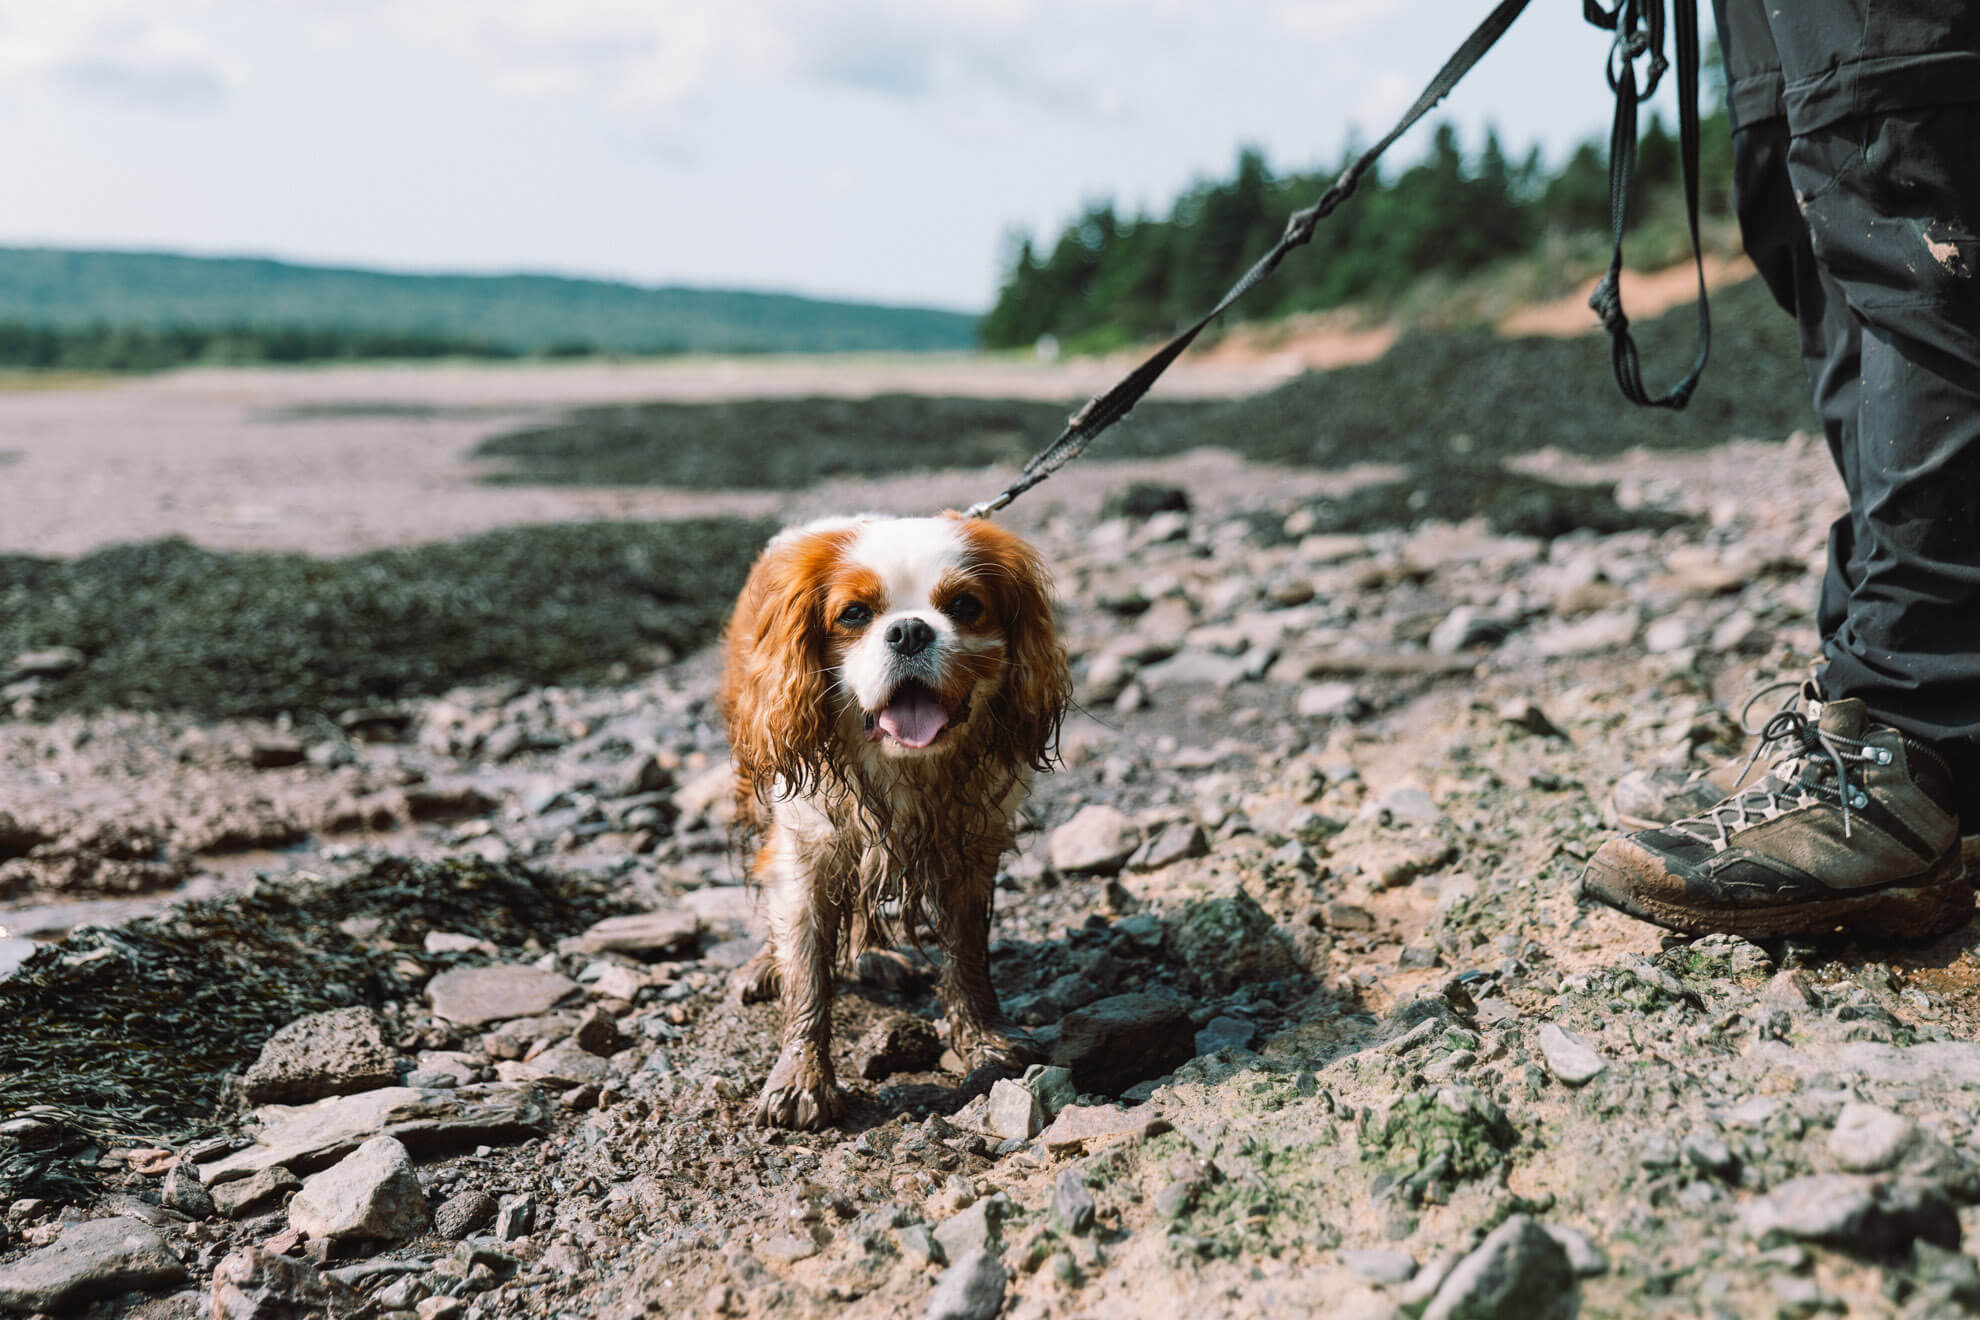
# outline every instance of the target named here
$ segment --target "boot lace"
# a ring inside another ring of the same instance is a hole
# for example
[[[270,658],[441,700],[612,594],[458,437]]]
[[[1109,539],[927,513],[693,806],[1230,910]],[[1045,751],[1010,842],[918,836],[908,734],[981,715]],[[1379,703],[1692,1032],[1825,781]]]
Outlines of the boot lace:
[[[1824,729],[1798,707],[1803,699],[1815,697],[1809,687],[1789,680],[1762,688],[1745,705],[1740,718],[1743,725],[1754,703],[1762,696],[1786,686],[1798,688],[1760,730],[1760,740],[1740,770],[1740,780],[1767,749],[1774,747],[1767,774],[1751,788],[1735,793],[1702,814],[1673,822],[1667,828],[1711,845],[1716,853],[1729,846],[1731,832],[1774,818],[1789,809],[1833,797],[1841,806],[1844,837],[1851,838],[1851,810],[1868,806],[1868,793],[1850,780],[1849,763],[1889,764],[1891,752]],[[1834,771],[1834,787],[1807,773],[1812,763]]]

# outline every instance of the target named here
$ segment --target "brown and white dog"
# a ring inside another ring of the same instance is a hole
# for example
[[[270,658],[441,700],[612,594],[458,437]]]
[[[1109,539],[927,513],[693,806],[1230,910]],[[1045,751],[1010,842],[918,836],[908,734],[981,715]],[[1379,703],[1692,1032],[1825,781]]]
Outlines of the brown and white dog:
[[[1053,624],[1048,577],[1031,547],[997,525],[951,513],[929,518],[862,517],[818,522],[778,534],[755,563],[729,625],[719,705],[727,723],[738,776],[739,828],[766,899],[770,937],[764,950],[738,976],[746,997],[782,996],[781,1051],[757,1104],[757,1119],[773,1126],[813,1128],[835,1121],[843,1111],[830,1054],[833,977],[842,952],[877,950],[893,943],[885,909],[896,905],[908,935],[932,927],[943,954],[939,985],[954,1048],[973,1067],[1022,1064],[1025,1046],[1002,1013],[988,973],[988,936],[996,865],[1014,841],[1013,818],[1033,771],[1050,767],[1070,690],[1065,654]]]

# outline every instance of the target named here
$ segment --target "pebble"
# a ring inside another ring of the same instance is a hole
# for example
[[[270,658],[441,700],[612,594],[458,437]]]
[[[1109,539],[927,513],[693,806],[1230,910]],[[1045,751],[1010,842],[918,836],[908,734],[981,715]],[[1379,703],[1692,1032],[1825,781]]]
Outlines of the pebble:
[[[1242,1019],[1222,1015],[1213,1018],[1195,1033],[1195,1049],[1198,1056],[1213,1054],[1223,1050],[1247,1048],[1258,1033],[1255,1025]]]
[[[959,1262],[972,1252],[988,1250],[997,1243],[1002,1225],[1014,1206],[1008,1197],[1001,1192],[980,1200],[933,1228],[933,1235],[951,1261]]]
[[[1550,1023],[1542,1027],[1538,1035],[1538,1043],[1550,1071],[1567,1086],[1582,1086],[1602,1073],[1608,1063],[1590,1043],[1556,1024]]]
[[[1045,1124],[1045,1115],[1038,1096],[1021,1082],[1001,1078],[994,1083],[989,1093],[987,1124],[990,1133],[1007,1140],[1028,1140],[1042,1130]]]
[[[301,1186],[301,1181],[284,1166],[273,1166],[257,1171],[244,1178],[217,1183],[210,1190],[212,1203],[221,1215],[229,1219],[240,1219],[262,1211]]]
[[[931,1023],[915,1014],[889,1013],[860,1036],[853,1046],[851,1057],[858,1075],[868,1080],[881,1080],[899,1073],[924,1071],[934,1066],[943,1049],[939,1034]]]
[[[476,1188],[456,1193],[444,1201],[434,1213],[434,1230],[440,1236],[449,1240],[458,1241],[486,1227],[494,1220],[498,1205],[496,1198],[488,1192]]]
[[[1204,856],[1209,850],[1207,839],[1201,826],[1191,822],[1179,822],[1162,827],[1131,859],[1130,868],[1140,871],[1159,870],[1178,862]]]
[[[1055,1181],[1051,1212],[1053,1227],[1062,1234],[1077,1235],[1085,1233],[1093,1224],[1096,1208],[1094,1199],[1077,1168],[1063,1169]]]
[[[158,1230],[133,1218],[115,1217],[68,1224],[52,1243],[0,1267],[0,1307],[32,1312],[65,1312],[94,1299],[134,1291],[150,1291],[178,1285],[187,1279],[186,1269]]]

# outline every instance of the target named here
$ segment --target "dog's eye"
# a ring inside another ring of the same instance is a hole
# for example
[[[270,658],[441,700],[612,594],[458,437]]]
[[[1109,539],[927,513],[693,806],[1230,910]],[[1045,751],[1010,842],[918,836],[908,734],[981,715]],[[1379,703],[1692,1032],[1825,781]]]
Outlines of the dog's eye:
[[[838,625],[848,628],[860,628],[871,622],[874,616],[871,608],[861,603],[853,603],[844,608],[837,619]]]
[[[963,593],[950,600],[943,608],[944,613],[959,624],[968,624],[979,618],[983,612],[983,604],[974,594]]]

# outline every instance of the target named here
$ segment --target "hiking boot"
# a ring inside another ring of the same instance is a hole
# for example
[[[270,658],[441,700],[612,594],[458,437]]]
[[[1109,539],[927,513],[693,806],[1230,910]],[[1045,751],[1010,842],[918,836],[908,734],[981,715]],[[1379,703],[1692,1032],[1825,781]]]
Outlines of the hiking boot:
[[[1821,934],[1840,929],[1876,935],[1926,939],[1960,927],[1972,917],[1972,886],[1962,859],[1951,772],[1938,750],[1893,728],[1871,722],[1860,699],[1821,703],[1814,719],[1791,706],[1777,713],[1762,732],[1762,747],[1777,750],[1761,779],[1694,815],[1604,843],[1583,876],[1583,893],[1631,915],[1689,934],[1728,933],[1751,938]]]

